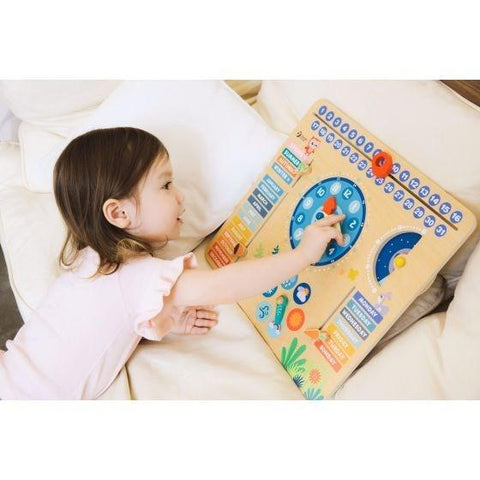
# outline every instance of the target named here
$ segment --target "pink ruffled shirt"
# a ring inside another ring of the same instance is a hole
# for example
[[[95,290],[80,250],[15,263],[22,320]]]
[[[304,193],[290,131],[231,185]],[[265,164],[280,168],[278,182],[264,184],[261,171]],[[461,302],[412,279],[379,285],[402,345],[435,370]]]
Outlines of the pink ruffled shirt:
[[[164,260],[152,257],[138,257],[124,264],[114,273],[87,279],[98,268],[99,256],[96,251],[88,247],[81,251],[78,260],[71,269],[61,274],[52,285],[42,303],[12,341],[7,342],[7,351],[0,351],[0,399],[93,399],[103,393],[113,381],[143,337],[150,340],[160,340],[168,332],[170,324],[154,323],[148,321],[161,312],[164,305],[164,297],[168,296],[174,284],[185,268],[196,268],[197,262],[193,252],[170,260]]]

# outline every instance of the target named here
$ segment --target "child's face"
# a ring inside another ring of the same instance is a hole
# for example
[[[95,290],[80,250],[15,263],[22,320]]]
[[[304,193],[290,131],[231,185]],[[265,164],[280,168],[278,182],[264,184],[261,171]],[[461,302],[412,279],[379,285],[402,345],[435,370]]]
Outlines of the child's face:
[[[135,217],[129,230],[134,234],[154,244],[178,238],[183,220],[179,219],[185,210],[183,204],[184,197],[176,188],[173,183],[173,173],[170,161],[167,156],[156,161],[150,170],[143,184],[139,190],[139,209],[135,211]]]

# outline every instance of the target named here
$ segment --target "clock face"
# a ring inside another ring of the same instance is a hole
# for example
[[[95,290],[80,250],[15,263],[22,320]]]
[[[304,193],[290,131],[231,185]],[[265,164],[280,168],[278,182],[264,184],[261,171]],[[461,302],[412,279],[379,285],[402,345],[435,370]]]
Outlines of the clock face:
[[[296,206],[291,217],[289,231],[290,244],[294,249],[300,244],[303,233],[306,227],[330,214],[343,214],[347,217],[342,222],[341,229],[344,239],[344,245],[339,245],[335,242],[331,242],[323,255],[314,265],[319,266],[329,265],[340,259],[351,250],[359,238],[364,225],[366,211],[364,195],[358,186],[352,181],[343,177],[332,177],[323,180],[306,191]]]

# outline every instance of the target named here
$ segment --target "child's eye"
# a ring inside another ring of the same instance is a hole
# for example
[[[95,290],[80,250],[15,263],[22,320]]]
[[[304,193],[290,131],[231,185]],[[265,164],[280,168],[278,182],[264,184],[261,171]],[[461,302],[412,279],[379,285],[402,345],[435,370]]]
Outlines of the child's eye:
[[[172,183],[172,181],[170,181],[166,183],[163,188],[167,189],[168,191],[170,187],[170,186]]]

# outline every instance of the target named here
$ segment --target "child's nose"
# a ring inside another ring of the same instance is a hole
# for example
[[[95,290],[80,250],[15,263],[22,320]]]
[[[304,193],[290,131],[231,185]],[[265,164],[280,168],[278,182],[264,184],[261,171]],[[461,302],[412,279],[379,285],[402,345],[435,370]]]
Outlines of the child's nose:
[[[179,203],[183,203],[184,199],[184,197],[182,193],[178,190],[177,191],[177,199]]]

